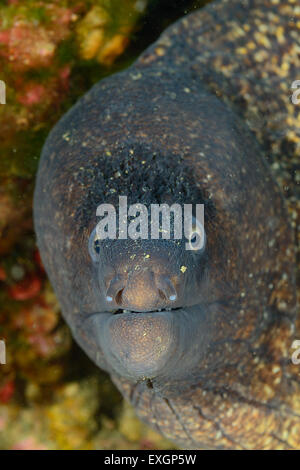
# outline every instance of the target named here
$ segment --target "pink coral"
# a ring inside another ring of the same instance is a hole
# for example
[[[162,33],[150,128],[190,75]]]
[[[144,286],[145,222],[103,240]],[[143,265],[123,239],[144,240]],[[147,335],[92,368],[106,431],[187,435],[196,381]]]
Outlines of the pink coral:
[[[23,94],[19,95],[17,99],[22,104],[26,106],[31,106],[40,102],[47,96],[48,91],[45,86],[39,84],[33,83],[28,83],[25,90]]]
[[[4,47],[1,51],[1,55],[5,57],[11,64],[15,70],[24,71],[32,68],[47,67],[51,65],[55,54],[57,44],[67,37],[70,33],[69,25],[72,18],[72,10],[51,5],[46,5],[46,13],[51,23],[46,26],[40,24],[36,25],[21,17],[15,19],[14,23],[11,28],[0,31],[0,42]]]
[[[22,301],[30,299],[36,296],[40,292],[41,286],[41,282],[40,278],[34,275],[35,276],[30,276],[12,286],[9,290],[9,294],[13,299]]]
[[[26,438],[21,440],[12,446],[11,450],[47,450],[47,448],[42,444],[38,443],[34,437],[28,437]]]
[[[15,390],[15,385],[14,380],[8,380],[4,385],[0,386],[0,403],[8,403],[13,395]]]

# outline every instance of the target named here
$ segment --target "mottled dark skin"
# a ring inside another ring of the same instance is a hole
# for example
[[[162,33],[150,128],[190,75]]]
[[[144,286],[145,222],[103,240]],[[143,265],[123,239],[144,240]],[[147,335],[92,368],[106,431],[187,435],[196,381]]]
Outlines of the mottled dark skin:
[[[297,322],[294,235],[297,204],[295,168],[300,151],[300,139],[295,132],[299,111],[290,101],[290,85],[300,72],[300,14],[293,0],[281,5],[275,0],[223,0],[215,3],[175,24],[127,70],[102,81],[92,88],[56,125],[45,144],[37,178],[34,207],[37,238],[43,261],[61,305],[63,313],[77,341],[95,363],[108,372],[125,397],[131,401],[140,417],[183,448],[256,449],[283,449],[300,448],[300,400],[299,369],[291,363],[292,343],[300,334]],[[206,244],[200,253],[186,252],[183,243],[173,240],[134,240],[102,241],[98,258],[89,252],[89,239],[98,221],[96,210],[100,203],[118,204],[118,195],[128,195],[128,203],[204,203]],[[176,301],[168,298],[175,289]],[[122,308],[135,313],[121,313]]]

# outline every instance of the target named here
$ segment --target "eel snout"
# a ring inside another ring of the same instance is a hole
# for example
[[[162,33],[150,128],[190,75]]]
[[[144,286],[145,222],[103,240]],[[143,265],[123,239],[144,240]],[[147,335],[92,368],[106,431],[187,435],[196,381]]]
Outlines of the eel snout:
[[[166,273],[162,275],[155,273],[150,268],[145,268],[141,270],[130,272],[127,277],[118,275],[113,278],[109,283],[106,293],[106,300],[113,308],[139,312],[160,310],[161,309],[170,309],[178,306],[178,293],[173,281]]]

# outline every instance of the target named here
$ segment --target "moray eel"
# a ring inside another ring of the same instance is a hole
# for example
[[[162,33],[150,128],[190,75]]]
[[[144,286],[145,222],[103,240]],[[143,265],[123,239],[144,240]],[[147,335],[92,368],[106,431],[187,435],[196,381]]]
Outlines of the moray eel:
[[[43,150],[37,177],[34,200],[34,217],[38,243],[44,264],[60,303],[64,316],[80,346],[99,367],[107,371],[124,396],[132,403],[141,419],[183,448],[198,449],[300,449],[300,400],[299,367],[291,362],[293,340],[300,339],[299,322],[297,315],[295,232],[299,207],[296,173],[300,152],[300,107],[291,102],[291,83],[300,77],[300,10],[295,0],[224,0],[215,2],[175,23],[126,70],[99,82],[65,114],[50,133]],[[98,239],[95,229],[98,222],[97,207],[104,203],[118,207],[120,195],[128,197],[128,204],[204,204],[205,242],[200,250],[186,250],[182,239]]]

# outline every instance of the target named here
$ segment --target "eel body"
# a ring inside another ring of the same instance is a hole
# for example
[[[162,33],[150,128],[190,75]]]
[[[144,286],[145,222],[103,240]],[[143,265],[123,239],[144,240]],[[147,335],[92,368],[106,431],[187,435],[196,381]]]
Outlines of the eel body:
[[[296,171],[300,153],[300,107],[291,102],[291,84],[300,77],[300,8],[295,0],[224,0],[215,2],[175,23],[128,69],[98,83],[67,112],[52,130],[44,146],[37,177],[34,202],[35,229],[42,259],[60,303],[65,318],[79,344],[97,365],[108,372],[125,397],[132,403],[140,417],[178,445],[185,448],[250,449],[300,449],[300,398],[299,367],[291,361],[293,341],[300,338],[296,293],[296,231],[299,208]],[[186,251],[184,242],[173,239],[96,239],[95,228],[99,220],[95,210],[102,204],[119,205],[119,196],[127,196],[128,204],[204,204],[204,242],[199,250]]]

